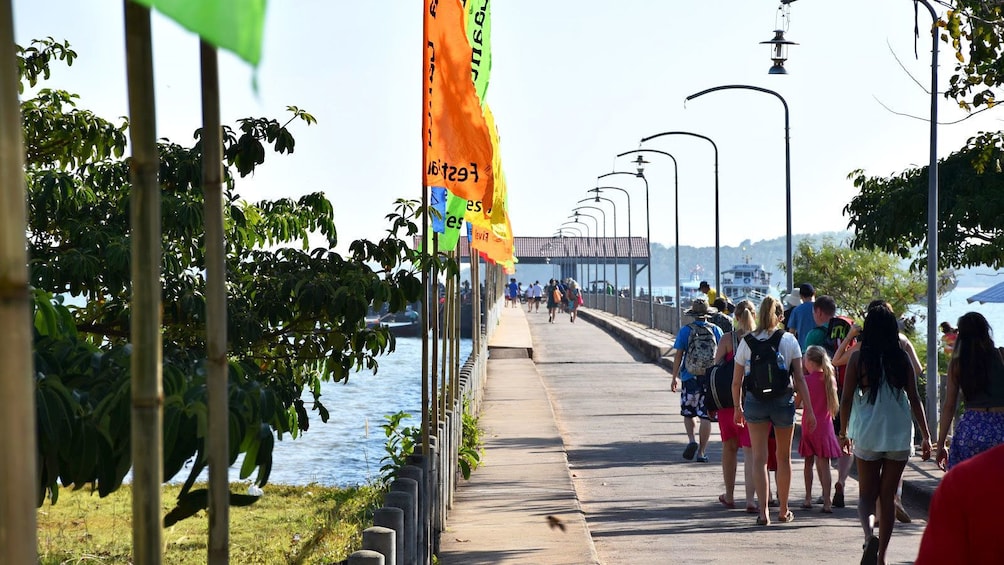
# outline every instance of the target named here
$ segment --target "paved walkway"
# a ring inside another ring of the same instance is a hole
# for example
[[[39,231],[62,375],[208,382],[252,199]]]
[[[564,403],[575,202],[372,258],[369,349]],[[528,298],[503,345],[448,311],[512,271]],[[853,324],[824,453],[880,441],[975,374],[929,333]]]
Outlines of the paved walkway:
[[[664,358],[673,337],[603,313],[584,309],[574,325],[564,316],[549,325],[546,313],[530,313],[515,308],[505,310],[499,331],[491,343],[486,398],[480,423],[486,434],[484,463],[459,489],[441,543],[440,564],[493,563],[581,564],[712,563],[735,560],[762,563],[847,563],[859,560],[862,537],[855,509],[856,483],[847,483],[848,508],[826,515],[797,508],[803,494],[801,459],[794,459],[792,495],[795,523],[756,528],[753,517],[740,510],[726,510],[715,500],[722,490],[720,441],[714,428],[707,465],[686,461],[679,456],[687,441],[678,411],[679,394],[669,392],[669,372],[651,357]],[[898,524],[890,547],[889,562],[911,562],[919,544],[926,499],[941,474],[932,463],[911,462],[908,468],[907,505],[916,518],[912,524]],[[737,479],[737,493],[743,493],[741,467]],[[532,359],[524,356],[532,347]]]

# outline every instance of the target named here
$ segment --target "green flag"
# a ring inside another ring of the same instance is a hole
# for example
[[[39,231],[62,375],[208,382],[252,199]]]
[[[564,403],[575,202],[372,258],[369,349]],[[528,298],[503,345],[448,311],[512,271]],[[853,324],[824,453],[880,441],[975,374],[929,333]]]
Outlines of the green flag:
[[[441,251],[451,251],[455,250],[461,233],[461,229],[464,223],[464,217],[467,210],[468,200],[448,192],[447,201],[447,206],[445,222],[445,231],[440,237],[439,243]]]
[[[230,51],[256,67],[260,60],[266,5],[266,0],[132,0],[138,3],[157,10],[189,30],[199,35],[202,39],[219,47]]]
[[[468,0],[466,24],[468,40],[472,49],[471,67],[472,71],[472,77],[478,97],[483,106],[485,102],[485,96],[489,81],[492,63],[490,39],[491,35],[490,0]]]

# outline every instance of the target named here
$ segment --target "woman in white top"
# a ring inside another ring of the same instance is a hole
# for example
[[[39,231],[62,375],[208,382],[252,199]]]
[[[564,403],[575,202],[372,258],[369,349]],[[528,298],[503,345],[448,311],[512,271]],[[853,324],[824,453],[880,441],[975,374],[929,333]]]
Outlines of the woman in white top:
[[[802,371],[801,352],[796,337],[778,328],[784,312],[777,298],[767,296],[760,305],[757,321],[757,331],[748,335],[739,344],[735,357],[735,368],[732,388],[735,407],[734,416],[735,423],[740,426],[749,425],[753,456],[753,474],[757,498],[761,501],[767,500],[768,483],[767,466],[768,438],[772,424],[775,430],[777,467],[776,477],[779,503],[778,521],[785,523],[793,521],[795,517],[787,505],[792,477],[791,462],[791,449],[795,411],[794,394],[795,389],[807,404],[811,402]],[[759,397],[752,392],[749,384],[743,382],[749,372],[752,351],[747,340],[752,339],[762,342],[770,340],[776,331],[781,333],[775,362],[782,363],[789,376],[788,385],[781,394],[765,398]],[[768,525],[767,505],[760,503],[757,525]],[[816,425],[814,414],[810,412],[805,416],[805,424],[810,432]]]

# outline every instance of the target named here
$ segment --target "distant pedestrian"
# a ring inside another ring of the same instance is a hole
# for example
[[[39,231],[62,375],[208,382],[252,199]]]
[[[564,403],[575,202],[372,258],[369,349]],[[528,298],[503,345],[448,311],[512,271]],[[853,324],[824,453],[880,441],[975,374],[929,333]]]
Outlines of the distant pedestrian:
[[[780,321],[783,313],[780,302],[772,296],[768,296],[761,302],[757,319],[757,331],[749,334],[740,342],[736,355],[732,389],[735,407],[734,420],[738,426],[749,425],[752,448],[755,485],[758,501],[768,500],[768,437],[773,424],[776,441],[777,472],[776,476],[779,505],[778,521],[785,523],[792,522],[795,518],[789,507],[790,484],[792,479],[791,462],[791,449],[795,410],[793,392],[797,391],[807,405],[812,402],[802,372],[801,351],[794,336],[780,328]],[[805,414],[803,433],[812,432],[816,426],[815,414],[810,411]],[[768,525],[767,505],[760,503],[757,525]]]
[[[697,462],[708,462],[706,450],[710,434],[710,416],[707,411],[702,388],[698,382],[697,375],[702,374],[713,364],[718,343],[723,335],[721,329],[707,321],[707,317],[717,311],[708,305],[707,299],[702,296],[693,299],[690,309],[684,314],[694,318],[694,322],[683,326],[680,330],[674,344],[675,353],[671,386],[672,393],[680,390],[681,414],[689,442],[683,453],[685,459],[692,460],[696,457]],[[695,420],[699,420],[699,442],[695,440]]]
[[[925,461],[931,457],[931,444],[923,404],[918,395],[915,370],[908,355],[901,347],[896,315],[882,304],[869,308],[866,316],[859,350],[852,353],[848,366],[841,405],[841,423],[843,427],[839,438],[845,452],[852,452],[856,457],[859,485],[858,513],[865,539],[863,562],[883,564],[895,521],[894,499],[897,487],[913,447],[914,421],[920,427],[922,435],[922,456]],[[879,522],[879,537],[873,536],[873,521],[876,514]]]
[[[818,424],[812,432],[802,431],[798,451],[804,460],[805,498],[801,508],[812,509],[813,466],[818,474],[822,493],[823,513],[832,513],[831,487],[832,479],[830,461],[841,456],[842,450],[833,428],[830,423],[839,411],[835,371],[826,352],[821,346],[813,345],[808,348],[803,358],[803,364],[806,372],[805,379],[812,403],[802,403],[803,417],[803,431],[807,412],[812,411]]]
[[[815,299],[815,291],[814,286],[808,283],[804,283],[799,286],[799,295],[801,303],[793,309],[787,321],[787,326],[789,331],[793,330],[797,338],[800,348],[804,349],[809,332],[816,327],[813,315],[813,303]]]
[[[511,278],[510,281],[506,287],[506,296],[505,305],[514,307],[518,306],[519,294],[519,286],[515,278]]]
[[[949,470],[963,461],[1004,442],[1004,349],[997,349],[991,336],[991,329],[985,317],[976,312],[969,312],[959,318],[956,350],[948,366],[948,375],[942,415],[939,425],[936,460],[941,468]],[[960,391],[965,404],[965,411],[956,424],[950,447],[946,445],[947,435],[958,405]]]
[[[543,293],[543,289],[540,285],[539,281],[535,281],[529,288],[527,291],[528,295],[528,312],[533,311],[539,311],[541,299]]]
[[[733,332],[734,321],[731,315],[735,311],[735,306],[730,303],[727,298],[723,296],[719,296],[712,304],[717,311],[716,313],[709,316],[708,320],[720,328],[723,333]]]
[[[566,294],[565,299],[567,302],[570,316],[570,320],[573,324],[577,317],[577,311],[580,304],[579,302],[581,298],[581,290],[577,282],[573,279],[569,284]]]
[[[551,279],[545,289],[547,304],[547,308],[549,315],[549,323],[553,323],[557,311],[561,303],[563,295],[557,280]]]
[[[942,336],[941,339],[944,353],[947,358],[951,360],[958,334],[958,330],[952,327],[950,323],[944,320],[939,326],[942,332]]]
[[[709,305],[714,304],[717,298],[717,292],[714,288],[709,285],[708,281],[701,281],[699,284],[699,290],[706,295],[707,299]]]

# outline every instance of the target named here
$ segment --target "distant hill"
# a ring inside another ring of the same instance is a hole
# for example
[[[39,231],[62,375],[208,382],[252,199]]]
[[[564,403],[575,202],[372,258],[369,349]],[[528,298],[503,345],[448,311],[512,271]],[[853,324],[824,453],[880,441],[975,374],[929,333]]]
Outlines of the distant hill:
[[[774,239],[753,242],[747,239],[737,246],[723,246],[720,251],[720,263],[722,270],[730,269],[734,264],[749,262],[756,264],[763,264],[766,271],[771,273],[772,286],[780,292],[784,292],[784,268],[786,260],[786,238],[782,236]],[[700,279],[714,280],[715,253],[714,246],[698,247],[680,245],[680,279],[685,282],[695,276]],[[652,248],[653,280],[653,287],[673,287],[675,283],[675,248],[655,243]],[[793,248],[797,248],[799,242],[806,239],[819,244],[826,238],[839,242],[848,241],[852,234],[848,231],[811,234],[793,234]]]

